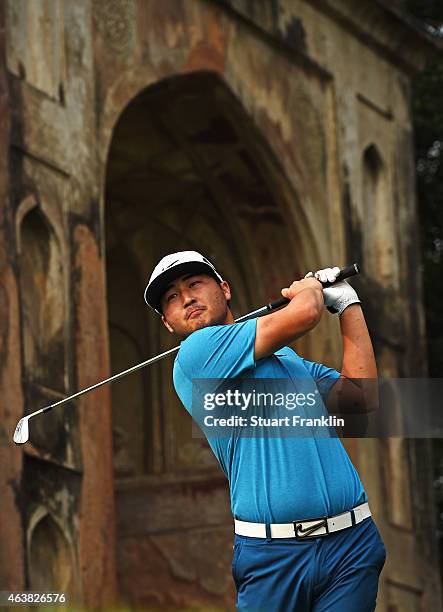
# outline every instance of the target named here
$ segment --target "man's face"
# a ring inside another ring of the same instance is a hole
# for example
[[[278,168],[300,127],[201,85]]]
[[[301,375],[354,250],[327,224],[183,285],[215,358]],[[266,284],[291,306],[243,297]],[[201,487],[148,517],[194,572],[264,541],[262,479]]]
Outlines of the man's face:
[[[230,288],[226,281],[219,283],[211,276],[204,274],[186,274],[175,279],[166,289],[161,299],[161,305],[163,313],[162,320],[169,331],[185,338],[196,330],[212,325],[232,323],[234,320],[228,306],[227,302],[231,297]]]

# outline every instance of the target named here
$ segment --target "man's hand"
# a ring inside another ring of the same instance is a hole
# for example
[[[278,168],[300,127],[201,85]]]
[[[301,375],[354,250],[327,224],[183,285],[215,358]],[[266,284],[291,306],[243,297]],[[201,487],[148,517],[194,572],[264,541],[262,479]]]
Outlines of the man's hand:
[[[281,309],[257,320],[256,335],[254,347],[254,355],[255,361],[271,355],[277,350],[307,333],[317,325],[324,311],[323,289],[321,284],[315,277],[293,282],[289,287],[282,289],[282,295],[290,300],[289,304]]]
[[[297,295],[303,291],[307,289],[313,289],[317,291],[322,289],[321,284],[318,279],[312,277],[312,273],[308,273],[311,275],[311,278],[306,277],[303,279],[298,281],[294,281],[288,288],[283,288],[281,291],[282,295],[288,299],[293,299]]]
[[[354,289],[346,280],[342,280],[329,287],[323,289],[324,303],[330,312],[336,313],[340,316],[347,307],[348,306],[355,303],[361,303]],[[337,267],[320,270],[314,273],[310,272],[306,274],[305,279],[316,278],[322,283],[327,282],[335,283],[334,282],[341,270]]]

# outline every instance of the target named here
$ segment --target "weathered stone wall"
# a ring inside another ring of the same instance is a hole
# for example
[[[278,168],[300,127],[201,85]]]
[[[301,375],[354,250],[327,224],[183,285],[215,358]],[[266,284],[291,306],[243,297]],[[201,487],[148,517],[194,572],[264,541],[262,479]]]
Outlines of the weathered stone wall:
[[[205,443],[191,436],[190,419],[172,392],[170,360],[90,394],[31,423],[31,442],[22,449],[10,446],[13,428],[21,415],[70,394],[176,344],[141,302],[144,284],[158,258],[170,250],[195,247],[214,259],[235,290],[232,305],[237,315],[277,296],[281,286],[312,268],[361,260],[365,275],[357,279],[383,376],[411,376],[426,373],[414,195],[411,116],[409,92],[411,74],[421,67],[432,46],[379,2],[296,0],[264,3],[208,1],[83,0],[79,2],[9,0],[0,5],[5,68],[0,75],[1,132],[0,191],[0,406],[1,421],[0,588],[63,588],[90,607],[115,598],[144,606],[232,608],[234,594],[230,571],[232,528],[226,482]],[[400,440],[344,441],[362,477],[389,553],[379,596],[379,610],[439,609],[437,553],[427,523],[432,503],[429,450]],[[341,356],[338,322],[326,316],[317,330],[297,343],[299,353],[339,368]],[[45,574],[40,568],[46,563],[58,569]]]

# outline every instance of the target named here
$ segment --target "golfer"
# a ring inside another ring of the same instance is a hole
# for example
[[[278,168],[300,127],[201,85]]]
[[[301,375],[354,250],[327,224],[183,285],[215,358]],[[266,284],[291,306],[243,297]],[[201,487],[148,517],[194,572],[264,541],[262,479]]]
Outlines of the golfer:
[[[209,436],[208,440],[229,482],[235,533],[232,571],[237,591],[238,610],[276,612],[369,612],[375,609],[379,576],[386,559],[385,547],[371,513],[364,487],[339,438],[307,436],[240,436],[234,427],[231,436]],[[192,414],[193,379],[237,379],[241,380],[281,379],[310,381],[316,387],[322,407],[338,405],[343,413],[350,405],[353,410],[368,411],[377,407],[363,400],[362,388],[349,379],[376,379],[377,371],[371,342],[358,297],[354,289],[344,280],[324,289],[321,283],[335,281],[340,268],[326,268],[293,283],[280,292],[290,301],[286,307],[269,315],[236,324],[229,307],[231,288],[207,259],[195,250],[168,254],[155,267],[145,291],[145,301],[159,313],[165,326],[182,340],[174,365],[173,377],[175,389],[186,409]],[[341,372],[302,358],[286,345],[316,328],[326,307],[339,316],[343,345],[343,360]]]

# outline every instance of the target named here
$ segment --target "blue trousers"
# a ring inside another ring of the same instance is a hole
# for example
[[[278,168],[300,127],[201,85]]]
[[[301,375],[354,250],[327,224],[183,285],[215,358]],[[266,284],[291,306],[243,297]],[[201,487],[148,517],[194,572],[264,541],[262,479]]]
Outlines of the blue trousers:
[[[290,538],[266,539],[235,535],[232,571],[237,591],[237,610],[251,612],[371,612],[375,610],[379,576],[386,560],[386,551],[378,529],[371,516],[358,524],[326,536],[302,541]]]

